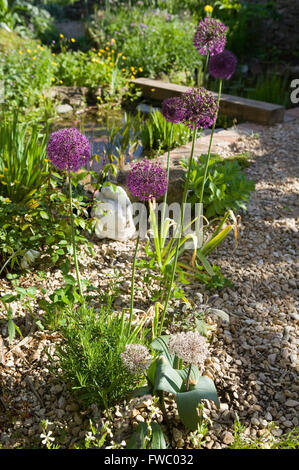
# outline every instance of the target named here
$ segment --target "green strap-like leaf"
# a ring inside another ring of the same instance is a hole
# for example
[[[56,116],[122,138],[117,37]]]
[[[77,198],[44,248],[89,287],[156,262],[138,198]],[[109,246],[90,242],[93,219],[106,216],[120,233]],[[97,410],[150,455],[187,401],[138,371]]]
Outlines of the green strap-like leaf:
[[[190,380],[190,384],[196,385],[201,376],[200,375],[198,368],[194,365],[191,366]],[[185,390],[189,368],[188,366],[187,368],[186,368],[182,370],[177,370],[175,371],[179,374],[183,381],[184,382],[182,386],[181,392],[184,392]]]
[[[196,430],[199,420],[197,413],[197,407],[202,399],[206,399],[214,401],[219,408],[220,405],[216,389],[213,381],[209,377],[203,376],[199,378],[197,383],[193,389],[187,392],[177,393],[176,397],[177,401],[177,405],[180,418],[186,427],[193,431]]]
[[[180,391],[183,384],[183,380],[182,379],[175,369],[171,367],[165,357],[161,356],[156,360],[157,364],[155,379],[155,384],[154,389],[174,394],[176,394]]]
[[[142,422],[138,424],[138,425],[135,432],[132,435],[128,443],[127,448],[130,449],[145,449],[146,445],[145,438],[147,434],[147,424],[143,422]]]
[[[165,355],[165,357],[171,366],[174,366],[175,357],[176,356],[169,353],[168,346],[169,336],[165,335],[159,337],[154,339],[151,344],[151,347],[156,351],[161,352],[164,357]]]
[[[152,432],[152,436],[151,449],[165,449],[167,448],[165,438],[162,430],[159,424],[157,423],[152,422],[151,424]]]

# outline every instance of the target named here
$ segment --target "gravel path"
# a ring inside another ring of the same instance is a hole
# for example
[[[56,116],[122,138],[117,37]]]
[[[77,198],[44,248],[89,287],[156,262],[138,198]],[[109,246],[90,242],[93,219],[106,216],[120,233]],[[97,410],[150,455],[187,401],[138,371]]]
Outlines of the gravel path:
[[[298,290],[296,248],[298,237],[298,195],[299,189],[296,158],[298,146],[298,120],[264,129],[260,136],[243,137],[231,145],[231,153],[250,152],[254,163],[245,171],[256,183],[256,190],[251,198],[247,213],[242,214],[239,243],[235,250],[232,238],[227,239],[211,260],[220,266],[224,275],[233,282],[234,288],[224,288],[212,305],[227,312],[230,317],[229,325],[208,317],[211,328],[211,356],[206,360],[204,373],[212,377],[219,392],[221,404],[220,411],[205,401],[205,414],[212,419],[203,447],[214,449],[226,447],[233,441],[233,424],[237,413],[250,438],[258,438],[268,432],[269,423],[274,422],[276,426],[271,435],[278,437],[298,424],[299,399],[298,390],[298,324],[299,316],[297,308]],[[5,320],[0,325],[0,444],[5,448],[24,447],[41,447],[40,420],[47,419],[60,446],[70,448],[85,436],[89,428],[89,419],[102,420],[96,407],[84,410],[75,402],[65,384],[61,383],[50,372],[47,350],[55,357],[55,343],[60,339],[56,333],[37,330],[33,320],[17,305],[18,323],[24,335],[24,342],[17,338],[9,347]],[[85,258],[83,276],[106,289],[112,281],[106,276],[119,269],[123,277],[120,284],[121,294],[114,307],[129,306],[130,272],[134,246],[134,241],[124,244],[105,240],[96,245],[96,259]],[[146,418],[152,406],[149,400],[138,399],[119,407],[115,413],[113,439],[118,443],[131,434],[134,427]],[[60,284],[61,272],[46,272],[45,279],[38,277],[36,273],[23,276],[19,283],[25,286],[34,285],[39,289],[46,287],[49,293]],[[178,422],[175,403],[171,399],[166,403],[174,423],[172,447],[192,447],[196,445]],[[151,304],[151,291],[143,284],[141,276],[137,277],[136,306],[146,311]],[[206,294],[200,284],[187,286],[187,295],[198,303]],[[175,311],[178,319],[187,318],[191,313],[179,300],[171,305],[170,312]],[[0,294],[12,289],[7,281],[1,279]],[[41,314],[36,306],[35,313]],[[157,419],[162,420],[158,412]]]

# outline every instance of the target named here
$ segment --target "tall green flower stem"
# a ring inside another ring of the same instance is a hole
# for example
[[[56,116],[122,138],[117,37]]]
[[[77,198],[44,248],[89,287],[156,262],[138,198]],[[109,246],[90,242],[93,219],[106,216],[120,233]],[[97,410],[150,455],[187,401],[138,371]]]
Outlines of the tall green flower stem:
[[[136,242],[135,250],[134,255],[132,271],[131,280],[131,288],[130,307],[129,319],[128,330],[128,334],[130,334],[130,331],[132,323],[133,316],[134,298],[134,292],[135,274],[136,264],[138,248],[139,245],[140,235],[138,234]]]
[[[167,170],[167,179],[168,183],[166,191],[164,195],[161,216],[161,223],[160,242],[161,248],[164,246],[163,231],[164,222],[167,199],[168,191],[169,180],[170,166],[170,151],[172,143],[173,135],[173,130],[174,126],[172,122],[171,127],[168,149],[167,162],[167,167],[166,172]]]
[[[219,110],[220,99],[221,97],[222,84],[222,80],[219,80],[219,86],[217,102],[218,108],[217,115],[211,131],[208,153],[205,165],[204,174],[201,191],[199,203],[203,203],[203,201],[204,189],[207,177],[208,167],[211,154],[211,151],[213,138],[216,122]]]
[[[73,249],[73,254],[76,273],[77,281],[80,295],[83,299],[83,295],[81,282],[79,268],[77,255],[76,244],[76,239],[74,221],[73,209],[72,194],[72,180],[70,171],[68,172],[69,192],[70,216],[71,220],[72,241]]]
[[[206,81],[207,74],[207,70],[209,61],[209,57],[210,55],[208,50],[206,57],[206,58],[203,74],[203,86],[206,87],[207,85],[207,79]]]
[[[185,207],[189,185],[189,182],[194,153],[195,141],[196,141],[197,131],[196,127],[194,126],[193,130],[192,145],[188,168],[187,175],[184,187],[182,202],[180,222],[177,243],[174,258],[172,269],[171,278],[168,289],[163,310],[159,327],[158,336],[161,335],[163,327],[165,316],[170,298],[176,270],[178,259],[181,238],[182,236],[184,219],[185,211]]]

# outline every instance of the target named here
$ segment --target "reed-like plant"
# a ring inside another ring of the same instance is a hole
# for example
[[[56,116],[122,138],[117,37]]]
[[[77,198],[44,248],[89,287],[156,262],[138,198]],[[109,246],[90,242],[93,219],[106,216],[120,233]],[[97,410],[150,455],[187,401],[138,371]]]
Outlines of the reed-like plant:
[[[16,203],[22,203],[23,205],[29,203],[42,187],[48,178],[48,162],[46,158],[47,136],[47,129],[42,131],[37,124],[23,123],[19,123],[17,113],[14,113],[12,118],[7,115],[2,115],[0,122],[0,195],[7,198]]]

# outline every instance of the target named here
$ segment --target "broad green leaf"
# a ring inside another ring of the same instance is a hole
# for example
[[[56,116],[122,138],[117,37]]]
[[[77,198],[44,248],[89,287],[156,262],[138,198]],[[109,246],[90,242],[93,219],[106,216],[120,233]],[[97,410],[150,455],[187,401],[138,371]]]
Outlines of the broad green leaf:
[[[200,375],[198,368],[194,365],[191,366],[190,381],[190,385],[192,386],[196,385],[201,376]],[[183,383],[182,387],[181,392],[185,391],[185,387],[186,385],[189,368],[188,366],[187,368],[180,370],[176,370],[176,371],[181,377],[184,383]]]
[[[147,424],[143,422],[142,422],[138,424],[138,425],[135,432],[132,435],[128,443],[127,448],[130,449],[145,449],[146,447],[145,437],[147,436]]]
[[[197,256],[205,269],[210,276],[214,276],[214,272],[212,267],[205,256],[204,255],[204,254],[199,251],[197,252]]]
[[[208,308],[206,312],[208,314],[213,314],[217,316],[221,319],[227,323],[231,322],[230,321],[229,315],[225,312],[222,310],[214,308]]]
[[[15,331],[16,333],[15,325],[12,319],[10,317],[8,320],[8,329],[9,339],[9,343],[11,343],[15,337]]]
[[[136,389],[134,391],[132,394],[133,397],[140,397],[146,395],[151,395],[153,391],[152,387],[151,387],[147,385],[145,386],[143,386]]]
[[[174,364],[175,356],[169,353],[168,346],[169,336],[165,335],[154,339],[151,344],[151,346],[154,350],[162,353],[166,358],[171,366],[175,365]]]
[[[166,449],[166,443],[164,435],[162,430],[159,424],[157,423],[152,422],[151,425],[152,430],[152,434],[151,449]]]
[[[197,409],[198,405],[202,399],[206,399],[214,401],[219,408],[220,405],[216,389],[213,381],[208,377],[203,376],[199,378],[199,379],[194,389],[187,392],[178,393],[176,396],[178,410],[180,418],[184,425],[188,428],[193,431],[197,429],[198,422],[199,418],[197,413]]]
[[[161,356],[156,360],[157,364],[155,378],[155,382],[154,389],[174,394],[179,393],[183,384],[183,380],[182,379],[175,369],[171,367],[165,357]]]

